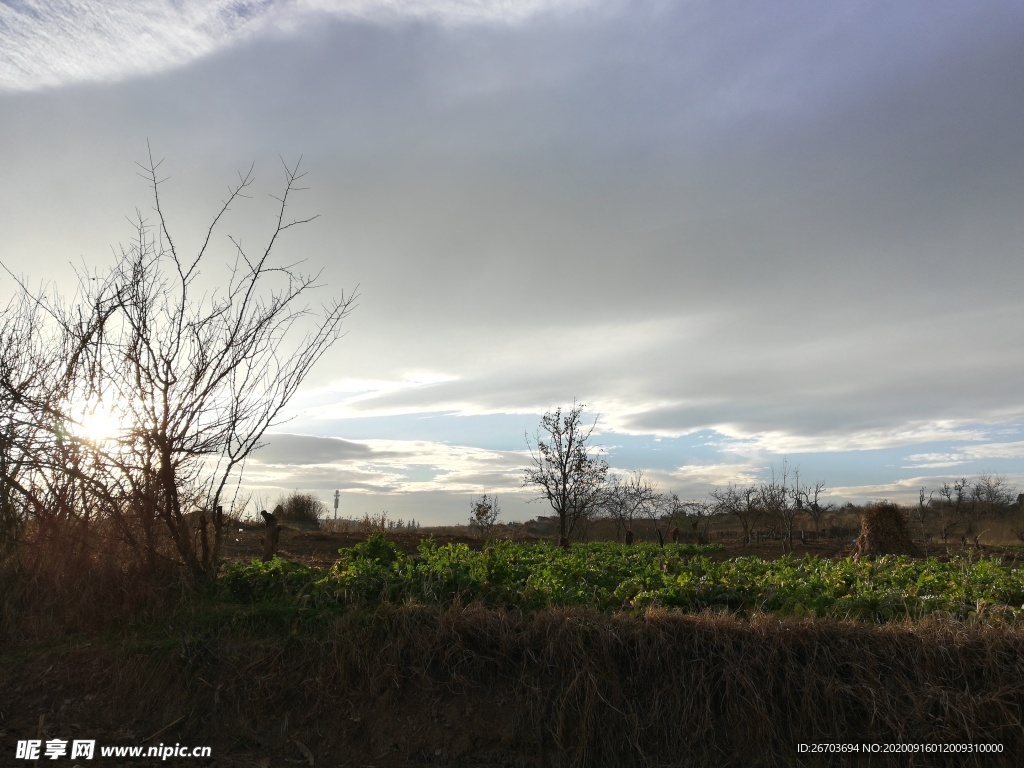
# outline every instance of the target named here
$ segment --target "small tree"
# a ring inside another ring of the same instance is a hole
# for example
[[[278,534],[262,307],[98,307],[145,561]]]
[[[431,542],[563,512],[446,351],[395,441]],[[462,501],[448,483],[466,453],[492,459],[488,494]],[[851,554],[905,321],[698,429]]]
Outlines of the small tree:
[[[651,518],[653,510],[661,507],[657,505],[659,494],[655,486],[645,478],[642,470],[637,470],[626,477],[610,474],[600,501],[600,507],[605,516],[614,521],[616,525],[616,540],[623,531],[628,534],[633,532],[634,522],[638,519]]]
[[[926,488],[922,486],[919,490],[919,497],[917,506],[910,510],[910,517],[920,525],[922,546],[927,554],[928,536],[926,528],[926,524],[931,515],[931,499],[926,497]]]
[[[974,517],[975,509],[973,484],[964,476],[954,482],[954,508],[956,516],[964,525],[964,537],[974,534]]]
[[[729,484],[725,489],[717,489],[710,494],[716,513],[730,514],[736,517],[741,524],[744,547],[751,541],[751,532],[764,515],[764,511],[758,502],[758,487],[752,485],[741,488],[733,484]]]
[[[813,522],[816,540],[820,535],[820,522],[824,514],[834,509],[834,503],[822,504],[821,496],[826,490],[826,485],[824,481],[817,481],[813,487],[800,485],[798,478],[795,490],[795,504],[810,516]]]
[[[489,539],[500,514],[500,508],[496,497],[490,497],[485,494],[471,502],[471,511],[468,528],[482,539]]]
[[[777,475],[773,467],[771,480],[760,485],[757,490],[757,505],[762,511],[764,516],[774,523],[781,523],[783,527],[783,548],[787,551],[792,551],[793,545],[792,534],[796,516],[802,512],[801,507],[793,497],[792,490],[788,485],[788,465],[784,462],[781,472]]]
[[[673,493],[666,493],[658,491],[642,506],[643,515],[652,522],[660,545],[665,546],[666,525],[672,521],[675,508],[678,502],[678,497]]]
[[[48,427],[54,423],[54,406],[64,398],[66,386],[59,373],[59,358],[65,351],[45,343],[41,329],[45,318],[40,306],[23,293],[0,311],[0,552],[16,543],[27,514],[58,508],[62,505],[47,494],[47,480],[53,476],[39,472],[40,466],[65,466],[69,463],[53,454],[57,445]]]
[[[709,540],[710,523],[715,510],[714,500],[684,501],[680,500],[677,494],[671,493],[666,499],[666,512],[668,524],[672,526],[672,534],[673,542],[677,543],[684,538],[688,538],[699,544],[706,544]]]
[[[570,410],[564,416],[560,407],[544,414],[532,444],[528,435],[526,441],[531,456],[532,466],[524,470],[523,486],[538,486],[541,495],[536,498],[547,500],[558,517],[559,525],[559,544],[565,548],[577,524],[583,517],[589,515],[599,503],[609,469],[607,462],[599,452],[593,452],[588,444],[598,420],[588,427],[584,425],[582,415],[585,405],[574,402]]]
[[[703,500],[687,502],[688,514],[692,517],[691,524],[691,528],[697,533],[697,542],[701,544],[706,544],[710,542],[710,527],[713,516],[715,512],[714,506],[709,498]]]

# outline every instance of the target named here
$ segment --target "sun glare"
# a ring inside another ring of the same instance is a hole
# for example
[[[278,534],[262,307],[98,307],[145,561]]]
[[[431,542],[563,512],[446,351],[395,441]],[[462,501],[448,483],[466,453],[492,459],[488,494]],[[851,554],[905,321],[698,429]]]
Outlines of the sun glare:
[[[79,437],[94,443],[102,443],[117,438],[123,429],[122,419],[107,403],[98,403],[84,409],[78,417],[74,430]]]

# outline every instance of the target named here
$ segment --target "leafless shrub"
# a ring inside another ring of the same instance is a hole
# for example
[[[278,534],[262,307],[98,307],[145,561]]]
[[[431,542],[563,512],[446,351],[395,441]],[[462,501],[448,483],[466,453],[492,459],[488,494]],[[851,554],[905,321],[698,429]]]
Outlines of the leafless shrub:
[[[360,523],[360,531],[365,533],[384,532],[388,529],[387,511],[383,511],[382,513],[372,515],[367,512]]]
[[[328,511],[327,505],[312,493],[304,493],[296,491],[280,499],[278,503],[281,508],[279,519],[282,524],[296,523],[319,528],[322,520],[326,515]]]

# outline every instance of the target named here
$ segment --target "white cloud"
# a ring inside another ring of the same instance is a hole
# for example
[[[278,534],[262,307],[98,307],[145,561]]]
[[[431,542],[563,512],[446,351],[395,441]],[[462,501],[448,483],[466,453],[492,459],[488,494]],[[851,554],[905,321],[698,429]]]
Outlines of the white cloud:
[[[393,398],[404,400],[410,397],[430,399],[430,394],[425,395],[420,391],[435,388],[439,385],[458,381],[460,377],[444,373],[427,371],[404,372],[401,378],[389,379],[347,378],[332,382],[328,385],[300,392],[289,407],[289,413],[301,413],[304,419],[335,419],[371,415],[382,416],[407,413],[409,408],[383,406],[377,405],[381,401],[387,402]],[[451,409],[442,403],[434,403],[430,406],[422,411],[447,411]]]
[[[911,463],[903,466],[904,469],[931,468],[939,468],[956,466],[978,461],[998,459],[1017,459],[1024,458],[1024,441],[1001,443],[988,443],[961,448],[957,452],[941,453],[923,453],[907,455],[906,460]]]
[[[516,24],[542,13],[571,11],[593,3],[588,0],[518,0],[514,2],[479,0],[406,0],[400,3],[375,0],[111,0],[24,0],[0,4],[0,88],[27,90],[76,82],[109,81],[149,74],[185,65],[257,33],[293,33],[322,15],[383,23],[415,19],[447,24]]]
[[[130,164],[146,136],[168,157],[174,220],[198,221],[234,167],[292,152],[309,157],[312,208],[325,214],[286,248],[334,285],[360,282],[365,296],[336,355],[326,356],[295,403],[293,430],[345,436],[348,417],[355,437],[419,437],[425,444],[291,444],[261,459],[273,483],[421,496],[492,483],[511,488],[511,460],[463,452],[441,441],[505,448],[521,446],[522,425],[496,416],[474,428],[422,414],[536,414],[577,397],[602,415],[599,431],[616,436],[717,434],[711,446],[688,445],[669,460],[658,455],[659,481],[678,491],[742,480],[784,455],[830,453],[813,471],[836,483],[887,482],[906,464],[932,469],[962,461],[1021,459],[1021,436],[1021,297],[1022,185],[1021,10],[951,4],[944,14],[909,12],[874,3],[848,9],[783,2],[770,14],[746,14],[729,4],[566,0],[393,2],[304,0],[8,0],[0,5],[0,90],[168,73],[104,88],[53,88],[42,94],[5,93],[0,128],[2,259],[20,259],[32,276],[81,252],[89,263],[118,237],[111,224],[137,203]],[[863,451],[852,472],[838,466],[842,452]],[[618,454],[623,464],[646,461],[638,448]],[[178,185],[199,170],[192,191]],[[496,423],[513,438],[498,444]]]
[[[3,53],[0,57],[0,85],[13,89],[30,89],[78,81],[115,80],[126,76],[151,73],[183,64],[211,53],[218,48],[251,32],[274,6],[273,2],[238,0],[211,2],[203,0],[133,2],[129,0],[98,0],[73,2],[69,0],[25,0],[16,4],[0,4],[0,37]]]
[[[393,0],[389,1],[373,0],[298,0],[297,7],[303,10],[319,11],[341,16],[354,16],[377,20],[412,18],[435,20],[447,23],[517,23],[539,14],[575,9],[594,4],[589,0],[489,0]]]
[[[829,496],[838,498],[857,503],[864,503],[884,499],[903,504],[917,504],[919,491],[922,486],[930,487],[930,478],[913,477],[901,479],[888,483],[832,487],[828,489]]]
[[[522,451],[497,451],[424,440],[379,440],[349,441],[323,437],[287,434],[268,434],[267,447],[254,453],[246,468],[245,481],[247,485],[292,487],[299,486],[332,487],[349,482],[354,492],[372,488],[393,493],[434,491],[457,492],[492,492],[498,488],[506,491],[518,490],[521,467],[525,466]]]
[[[758,481],[754,468],[745,464],[723,464],[708,465],[686,465],[678,467],[670,472],[670,476],[692,486],[702,486],[715,487],[726,486],[732,483],[740,485],[752,484]]]
[[[987,439],[990,435],[985,429],[947,421],[900,424],[887,429],[857,430],[839,434],[800,435],[773,431],[750,434],[731,425],[715,425],[714,429],[729,439],[712,443],[725,452],[742,455],[774,454],[780,455],[817,452],[824,453],[885,449],[936,441],[970,441]]]
[[[965,453],[922,453],[920,454],[912,454],[907,457],[909,464],[903,465],[903,469],[919,469],[940,468],[956,466],[971,461]]]
[[[468,498],[484,493],[501,495],[504,519],[523,519],[542,512],[528,505],[532,492],[520,486],[521,469],[525,464],[522,452],[496,451],[423,440],[381,440],[349,441],[303,435],[273,434],[268,436],[269,448],[254,453],[246,466],[242,484],[244,490],[255,494],[254,504],[265,504],[293,490],[312,492],[332,507],[334,489],[341,490],[343,517],[390,510],[397,516],[414,517],[423,522],[442,524],[464,522]]]
[[[1016,442],[996,443],[987,443],[980,445],[976,445],[965,449],[965,453],[973,460],[992,459],[1002,458],[1011,459],[1019,459],[1024,458],[1024,441],[1014,441]]]

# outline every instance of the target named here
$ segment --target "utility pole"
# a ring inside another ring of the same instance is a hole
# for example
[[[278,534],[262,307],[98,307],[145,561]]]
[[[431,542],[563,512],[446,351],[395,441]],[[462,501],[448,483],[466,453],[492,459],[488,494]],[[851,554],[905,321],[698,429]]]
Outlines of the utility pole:
[[[334,497],[334,519],[336,523],[337,517],[339,504],[340,494],[340,490],[335,490]]]

